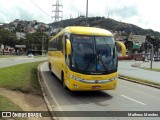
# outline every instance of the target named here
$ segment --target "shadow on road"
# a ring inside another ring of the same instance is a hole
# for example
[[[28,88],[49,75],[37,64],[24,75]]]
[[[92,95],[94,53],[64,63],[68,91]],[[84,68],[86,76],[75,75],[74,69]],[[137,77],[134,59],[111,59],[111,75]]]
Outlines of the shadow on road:
[[[81,104],[86,104],[93,103],[99,105],[105,106],[108,104],[105,104],[105,105],[100,102],[106,101],[104,102],[108,101],[113,98],[111,94],[106,93],[106,91],[73,91],[67,90],[63,88],[62,83],[55,75],[52,75],[48,72],[50,71],[43,71],[44,73],[47,77],[49,81],[48,83],[52,86],[51,89],[52,92],[53,90],[53,94],[56,96],[57,102],[58,100],[61,104],[62,105],[68,105],[72,104],[72,105],[76,104],[74,105]],[[60,102],[62,101],[68,101],[66,102]]]

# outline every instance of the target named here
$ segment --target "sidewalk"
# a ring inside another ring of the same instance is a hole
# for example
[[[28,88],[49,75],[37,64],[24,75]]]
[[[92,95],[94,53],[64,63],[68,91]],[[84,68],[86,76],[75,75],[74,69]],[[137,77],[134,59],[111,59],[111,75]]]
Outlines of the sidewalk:
[[[151,71],[138,68],[138,67],[133,67],[130,65],[136,64],[140,65],[140,67],[148,67],[149,69],[150,65],[150,62],[134,61],[118,61],[118,71],[120,75],[123,75],[133,77],[142,79],[155,82],[160,83],[160,72]],[[153,62],[153,68],[160,68],[160,62]]]

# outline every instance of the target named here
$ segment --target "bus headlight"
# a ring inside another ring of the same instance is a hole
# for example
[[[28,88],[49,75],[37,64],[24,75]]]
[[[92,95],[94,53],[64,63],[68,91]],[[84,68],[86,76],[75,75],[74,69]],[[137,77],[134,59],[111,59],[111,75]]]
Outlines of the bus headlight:
[[[119,77],[116,76],[116,77],[111,78],[108,80],[112,81],[117,79]]]
[[[82,79],[69,74],[69,76],[73,79],[77,81],[81,81],[85,79]]]

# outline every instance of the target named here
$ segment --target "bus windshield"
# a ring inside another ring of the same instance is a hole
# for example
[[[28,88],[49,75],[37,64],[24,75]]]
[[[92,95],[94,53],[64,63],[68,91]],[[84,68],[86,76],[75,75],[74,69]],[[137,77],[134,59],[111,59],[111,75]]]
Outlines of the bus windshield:
[[[87,73],[94,74],[107,74],[112,73],[117,71],[117,57],[115,43],[114,38],[111,36],[89,36],[75,35],[71,35],[72,54],[71,57],[71,67],[72,69],[81,73],[84,73],[89,74]]]

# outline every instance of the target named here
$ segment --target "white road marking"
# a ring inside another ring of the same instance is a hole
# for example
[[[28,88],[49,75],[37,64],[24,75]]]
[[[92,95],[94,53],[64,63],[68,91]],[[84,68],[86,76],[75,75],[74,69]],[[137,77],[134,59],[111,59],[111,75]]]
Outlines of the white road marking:
[[[124,95],[121,95],[121,96],[133,101],[143,105],[147,105],[145,104],[144,103],[137,100],[131,98]]]
[[[44,84],[45,84],[48,91],[50,95],[51,96],[54,103],[51,104],[53,104],[51,108],[53,112],[54,111],[62,111],[61,107],[60,106],[60,105],[56,99],[56,97],[55,97],[50,89],[50,88],[47,83],[44,77],[42,70],[42,68],[45,63],[43,63],[40,67],[41,74],[42,76],[43,81],[44,79]],[[58,120],[69,120],[65,117],[58,117]],[[49,100],[48,99],[48,101],[49,101]],[[53,106],[54,106],[54,107],[53,108]]]
[[[57,101],[55,97],[50,89],[50,88],[47,83],[45,79],[44,80],[44,76],[42,72],[41,74],[43,79],[48,91],[52,98],[52,101],[53,99],[56,105],[56,107],[59,107],[60,107],[60,106]],[[40,66],[41,73],[42,71],[42,66],[45,64],[42,64],[41,68]],[[63,110],[59,110],[61,108],[58,108],[58,110],[58,111],[62,111]],[[54,109],[55,109],[55,108],[54,107]]]

